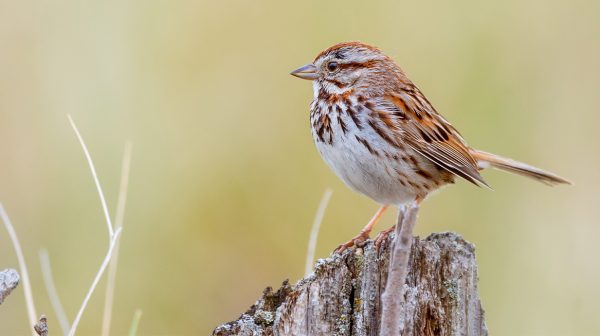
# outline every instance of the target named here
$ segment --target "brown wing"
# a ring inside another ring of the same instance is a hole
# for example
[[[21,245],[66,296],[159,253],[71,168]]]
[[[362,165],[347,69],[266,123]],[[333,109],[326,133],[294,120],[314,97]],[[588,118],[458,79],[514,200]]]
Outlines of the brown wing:
[[[438,114],[427,100],[416,87],[413,86],[398,93],[387,94],[378,100],[374,108],[380,112],[387,111],[395,116],[394,120],[399,124],[395,132],[403,142],[441,167],[459,176],[476,185],[488,185],[479,173],[477,163],[471,154],[469,148],[459,133],[442,116]]]

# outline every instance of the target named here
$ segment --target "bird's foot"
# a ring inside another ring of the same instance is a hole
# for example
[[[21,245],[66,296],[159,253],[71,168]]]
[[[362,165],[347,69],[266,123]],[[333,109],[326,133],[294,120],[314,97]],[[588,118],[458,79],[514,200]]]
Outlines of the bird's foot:
[[[364,246],[364,244],[369,238],[369,232],[365,231],[361,231],[360,233],[353,238],[347,242],[338,246],[334,251],[334,253],[341,253],[345,250],[352,247],[357,246],[355,247],[360,247]]]
[[[385,211],[389,205],[382,205],[378,210],[373,217],[367,224],[360,232],[360,233],[349,241],[337,247],[334,251],[334,253],[340,253],[349,248],[355,246],[360,247],[364,246],[365,241],[369,239],[369,235],[372,230],[374,226],[379,220],[381,216]]]
[[[375,239],[375,245],[376,249],[379,249],[380,245],[388,238],[391,233],[395,230],[396,226],[395,225],[385,230],[380,232]]]

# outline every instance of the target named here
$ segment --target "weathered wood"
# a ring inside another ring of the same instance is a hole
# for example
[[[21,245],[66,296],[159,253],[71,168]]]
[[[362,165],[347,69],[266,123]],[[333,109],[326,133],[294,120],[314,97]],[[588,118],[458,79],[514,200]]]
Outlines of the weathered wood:
[[[45,315],[42,315],[39,320],[33,327],[38,336],[48,336],[49,332],[47,323],[47,319]]]
[[[237,320],[220,326],[214,330],[213,336],[310,335],[337,335],[374,336],[379,335],[380,301],[387,277],[390,251],[393,239],[391,235],[377,250],[370,240],[361,248],[346,250],[340,255],[334,255],[318,261],[313,273],[292,286],[285,282],[277,291],[267,288],[260,299]],[[412,245],[402,307],[403,317],[399,324],[404,327],[402,336],[432,335],[460,335],[475,336],[488,335],[477,290],[477,268],[473,245],[453,233],[435,233],[423,240],[415,237]]]
[[[18,286],[20,279],[19,275],[16,270],[12,269],[5,269],[0,272],[0,304],[2,304],[5,298]]]

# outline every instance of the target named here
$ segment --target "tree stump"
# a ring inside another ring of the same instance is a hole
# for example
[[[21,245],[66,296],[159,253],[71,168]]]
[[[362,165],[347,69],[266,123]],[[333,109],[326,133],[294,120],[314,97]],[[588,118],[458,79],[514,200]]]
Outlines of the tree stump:
[[[276,292],[268,286],[265,290],[262,297],[237,320],[219,326],[213,332],[213,336],[237,335],[242,336],[282,335],[299,336],[305,335],[342,336],[379,336],[381,310],[380,298],[386,284],[390,252],[394,240],[392,234],[377,250],[371,240],[362,247],[348,250],[317,261],[313,273],[291,286],[286,280]],[[488,335],[477,289],[477,266],[473,246],[454,233],[434,233],[422,241],[414,236],[409,262],[408,276],[403,289],[404,297],[401,320],[402,336],[435,335],[458,335],[475,336]]]

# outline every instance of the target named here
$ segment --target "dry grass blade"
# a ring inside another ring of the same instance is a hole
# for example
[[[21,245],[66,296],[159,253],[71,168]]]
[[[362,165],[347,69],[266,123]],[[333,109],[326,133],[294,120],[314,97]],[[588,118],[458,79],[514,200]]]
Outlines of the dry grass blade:
[[[113,228],[110,216],[105,198],[93,163],[91,156],[83,139],[78,129],[71,116],[69,114],[68,117],[69,121],[79,141],[82,148],[87,161],[91,172],[99,195],[103,210],[106,221],[109,234],[109,239],[112,239],[114,234]]]
[[[117,268],[120,244],[117,242],[109,267],[107,277],[107,283],[105,295],[104,309],[101,336],[109,336],[112,316],[112,311],[116,279],[116,272]],[[127,196],[131,158],[132,146],[131,142],[127,142],[125,148],[122,162],[121,177],[115,223],[115,227],[117,230],[122,228],[124,217]]]
[[[32,328],[38,321],[31,288],[31,285],[25,260],[17,235],[11,222],[1,202],[0,205],[0,215],[12,242],[18,261],[23,284],[26,303],[29,319],[29,324]]]
[[[108,251],[101,265],[99,270],[96,275],[80,308],[68,334],[70,336],[74,335],[77,327],[89,301],[101,277],[109,263],[112,256],[112,254],[120,233],[121,233],[121,227],[115,231],[115,232],[111,240]]]
[[[47,250],[39,250],[39,257],[45,286],[52,305],[62,331],[63,335],[67,335],[69,331],[69,322],[61,302],[53,279],[53,275],[51,267],[50,261]]]
[[[137,309],[134,314],[131,324],[128,336],[136,336],[139,325],[140,320],[142,315],[142,311],[141,309]]]
[[[316,248],[319,231],[328,203],[331,197],[332,193],[331,189],[326,189],[319,204],[319,206],[313,222],[309,238],[306,260],[305,265],[305,274],[307,275],[311,272]]]
[[[75,132],[83,150],[96,185],[101,202],[109,233],[109,247],[105,257],[92,283],[74,320],[68,335],[73,336],[90,299],[99,281],[112,258],[115,248],[117,245],[119,236],[122,230],[122,226],[113,231],[113,228],[110,215],[104,195],[90,154],[81,135],[71,117],[69,115],[68,118],[72,127]],[[120,207],[124,210],[124,201],[121,201],[122,206]],[[129,164],[127,161],[127,171]]]

